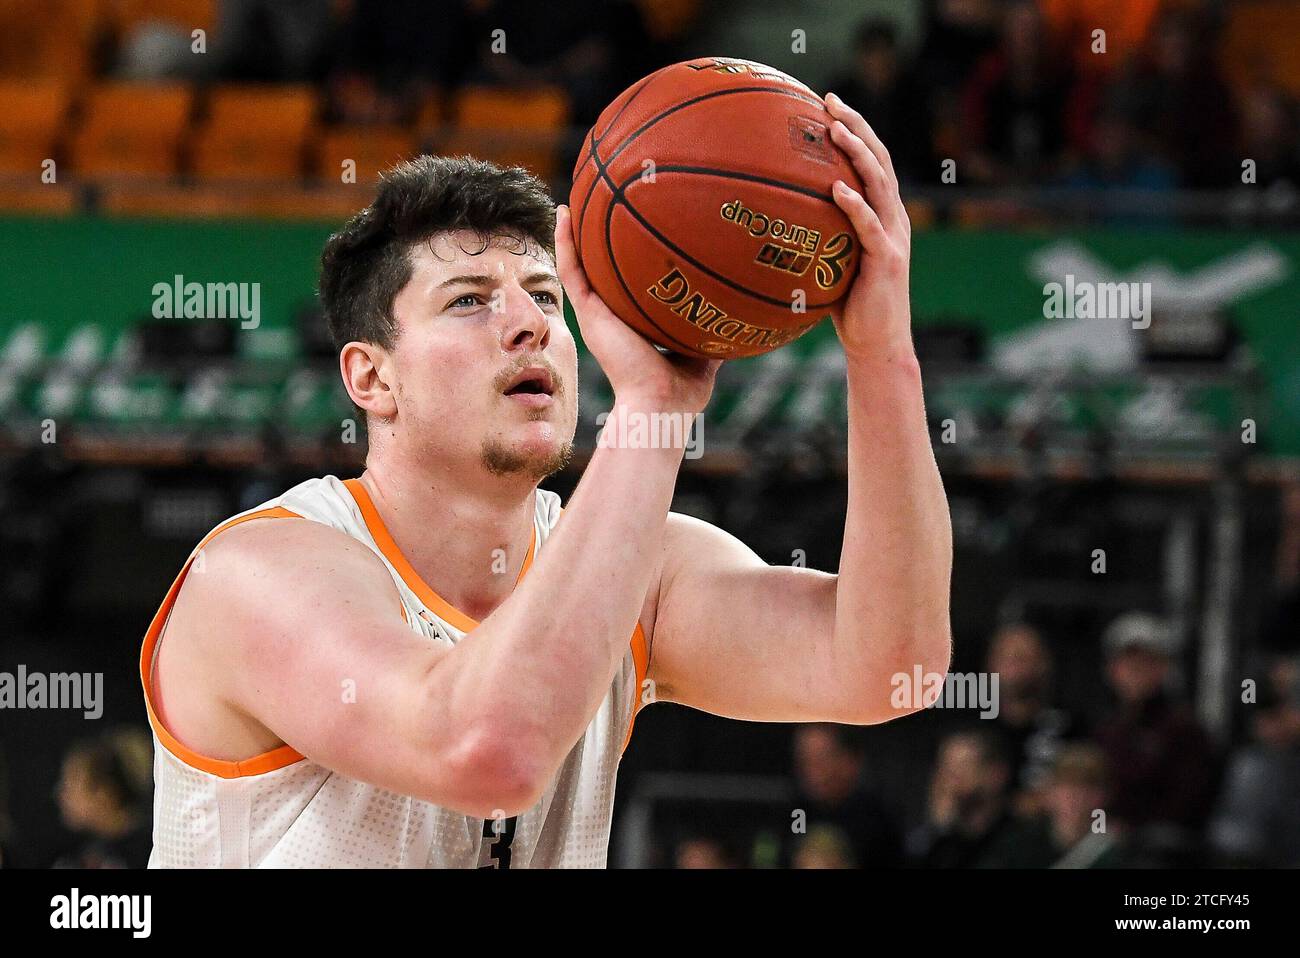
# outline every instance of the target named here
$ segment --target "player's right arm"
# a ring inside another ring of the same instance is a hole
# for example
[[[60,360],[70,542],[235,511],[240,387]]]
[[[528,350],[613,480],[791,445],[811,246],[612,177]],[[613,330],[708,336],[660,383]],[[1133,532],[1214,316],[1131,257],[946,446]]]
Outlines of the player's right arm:
[[[214,759],[235,761],[275,748],[283,742],[311,760],[349,777],[486,817],[526,789],[508,780],[471,741],[472,703],[458,701],[452,651],[413,632],[401,617],[399,594],[385,566],[368,548],[341,532],[311,520],[283,518],[249,521],[221,533],[204,548],[202,563],[188,574],[171,614],[154,669],[154,700],[162,722],[185,746]]]
[[[172,609],[153,673],[155,707],[164,725],[183,745],[206,757],[235,762],[286,744],[303,756],[342,775],[480,817],[517,814],[534,804],[599,707],[626,652],[655,566],[677,464],[669,450],[606,450],[597,458],[531,570],[504,603],[454,646],[428,640],[403,621],[398,591],[385,565],[368,547],[335,529],[304,518],[251,520],[224,531],[204,547],[202,564],[190,571]]]

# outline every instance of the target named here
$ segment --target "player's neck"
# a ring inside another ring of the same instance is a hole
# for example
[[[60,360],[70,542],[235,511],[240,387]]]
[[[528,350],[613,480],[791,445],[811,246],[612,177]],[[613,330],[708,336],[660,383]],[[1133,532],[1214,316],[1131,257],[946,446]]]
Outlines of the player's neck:
[[[472,619],[481,620],[511,593],[532,542],[536,483],[469,481],[453,473],[418,470],[371,458],[361,478],[393,540],[423,581],[447,602]]]

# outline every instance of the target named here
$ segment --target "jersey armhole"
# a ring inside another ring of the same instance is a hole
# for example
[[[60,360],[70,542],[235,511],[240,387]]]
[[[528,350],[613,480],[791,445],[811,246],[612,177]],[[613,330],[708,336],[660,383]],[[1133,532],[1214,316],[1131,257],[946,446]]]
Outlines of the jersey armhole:
[[[218,534],[246,521],[264,518],[305,518],[283,507],[272,507],[233,518],[210,531],[189,556],[169,590],[148,629],[141,649],[140,674],[149,722],[158,740],[167,751],[187,766],[226,779],[232,779],[262,774],[292,765],[305,757],[286,744],[250,758],[236,761],[221,760],[202,755],[181,743],[163,724],[154,706],[153,693],[153,672],[162,637],[176,598],[195,560],[200,558],[203,548]]]

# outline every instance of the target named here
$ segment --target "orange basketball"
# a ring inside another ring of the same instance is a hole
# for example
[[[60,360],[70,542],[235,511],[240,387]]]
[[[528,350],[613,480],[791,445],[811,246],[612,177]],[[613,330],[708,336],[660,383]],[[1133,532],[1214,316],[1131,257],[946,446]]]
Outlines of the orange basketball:
[[[853,166],[829,138],[831,119],[818,95],[792,77],[758,62],[710,56],[665,67],[630,87],[606,108],[587,137],[575,168],[570,201],[579,256],[592,286],[616,314],[652,340],[670,350],[691,356],[729,359],[765,353],[797,338],[827,316],[837,316],[857,269],[859,242],[848,220],[832,200],[831,187],[837,178],[862,191]]]

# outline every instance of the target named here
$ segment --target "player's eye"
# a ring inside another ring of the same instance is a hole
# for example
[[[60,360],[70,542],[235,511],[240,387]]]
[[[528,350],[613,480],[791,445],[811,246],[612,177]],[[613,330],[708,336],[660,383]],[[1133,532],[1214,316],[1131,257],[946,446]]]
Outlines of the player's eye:
[[[558,305],[558,298],[552,293],[548,291],[537,291],[532,294],[534,299],[547,305]]]
[[[465,294],[454,299],[449,305],[450,308],[462,308],[475,306],[480,304],[483,300],[476,294]]]

